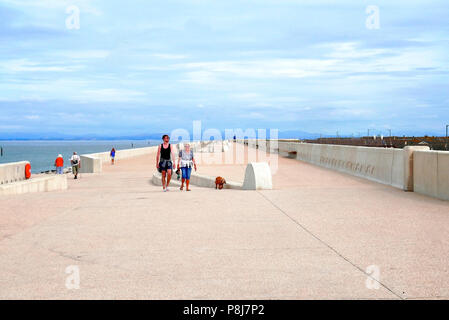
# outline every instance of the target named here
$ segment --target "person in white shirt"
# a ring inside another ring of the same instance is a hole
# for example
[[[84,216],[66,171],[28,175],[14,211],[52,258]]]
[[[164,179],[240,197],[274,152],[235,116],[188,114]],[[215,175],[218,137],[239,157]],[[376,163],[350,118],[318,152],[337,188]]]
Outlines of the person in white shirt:
[[[197,167],[193,153],[193,152],[190,148],[190,144],[185,144],[184,149],[179,152],[179,155],[177,168],[182,170],[182,183],[180,189],[181,190],[183,190],[184,184],[185,181],[186,185],[186,191],[191,191],[191,189],[189,189],[190,177],[193,166],[196,172],[197,168]]]
[[[73,152],[73,154],[70,160],[72,167],[72,172],[74,175],[74,179],[77,179],[78,174],[81,167],[81,160],[79,156],[76,152]]]

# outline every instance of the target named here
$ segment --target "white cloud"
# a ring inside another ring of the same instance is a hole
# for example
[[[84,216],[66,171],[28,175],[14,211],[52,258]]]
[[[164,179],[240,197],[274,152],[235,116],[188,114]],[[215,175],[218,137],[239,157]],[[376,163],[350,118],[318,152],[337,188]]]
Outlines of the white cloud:
[[[57,9],[64,9],[70,6],[75,5],[79,7],[82,12],[88,13],[96,15],[101,15],[103,12],[96,7],[92,5],[93,0],[75,0],[77,1],[69,0],[9,0],[2,0],[4,3],[15,6],[26,8],[32,8],[35,10],[38,8],[43,8],[48,10]]]
[[[89,102],[91,101],[108,102],[126,102],[138,100],[147,95],[146,93],[134,90],[123,89],[111,88],[107,88],[105,89],[82,90],[78,96],[80,100],[85,100]]]
[[[24,126],[20,125],[0,125],[0,130],[8,131],[9,130],[19,130],[24,128]]]
[[[27,59],[15,59],[13,60],[7,60],[0,62],[0,70],[6,73],[29,72],[70,72],[77,71],[85,67],[81,65],[66,65],[48,64],[37,62],[31,61]]]
[[[30,120],[36,120],[40,119],[40,116],[36,115],[28,115],[24,117],[25,119]]]
[[[371,58],[383,54],[391,54],[394,52],[390,49],[386,49],[382,48],[378,49],[359,49],[359,44],[355,42],[342,42],[338,43],[327,43],[316,46],[319,48],[321,48],[332,51],[324,55],[326,57],[336,59],[348,59]]]
[[[177,60],[184,59],[188,58],[188,56],[180,54],[172,54],[162,53],[159,53],[155,54],[151,54],[151,56],[162,59],[173,60]]]
[[[323,54],[321,59],[283,59],[279,58],[273,59],[247,60],[229,60],[181,63],[162,66],[144,66],[139,68],[143,70],[176,71],[184,75],[181,81],[202,84],[210,84],[215,81],[229,77],[236,77],[256,79],[299,78],[323,77],[327,76],[336,77],[351,77],[359,73],[376,73],[380,75],[397,72],[410,72],[418,69],[433,68],[446,71],[445,61],[440,52],[431,48],[405,48],[400,51],[388,49],[361,49],[357,43],[353,42],[345,43],[328,43],[320,46],[327,50]]]
[[[62,51],[58,52],[54,55],[59,56],[60,56],[71,59],[77,59],[81,60],[90,59],[100,59],[108,57],[110,55],[110,51],[104,50],[68,50],[66,51]]]
[[[244,113],[240,114],[240,118],[253,119],[259,119],[257,120],[267,119],[269,116],[265,114],[258,112],[250,112],[248,113]]]
[[[231,94],[230,97],[239,100],[247,100],[260,99],[262,96],[260,94],[256,93],[234,93],[236,94]]]
[[[195,62],[180,64],[169,66],[170,69],[186,70],[186,79],[183,81],[198,83],[208,83],[220,76],[233,76],[262,79],[265,78],[301,78],[318,76],[337,63],[337,60],[301,59],[274,59],[270,60],[240,61]]]

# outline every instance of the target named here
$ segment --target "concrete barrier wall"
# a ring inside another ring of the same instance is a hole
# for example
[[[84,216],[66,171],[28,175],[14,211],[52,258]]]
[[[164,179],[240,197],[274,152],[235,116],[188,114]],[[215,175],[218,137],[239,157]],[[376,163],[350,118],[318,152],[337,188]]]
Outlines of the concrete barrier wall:
[[[190,184],[193,185],[206,188],[215,188],[215,177],[203,175],[198,174],[193,172],[191,175]],[[242,189],[242,184],[237,182],[229,181],[222,187],[225,189],[238,189],[238,190]],[[156,171],[152,177],[152,183],[155,185],[162,186],[161,178],[161,174]],[[181,185],[181,181],[177,181],[176,177],[172,177],[170,184],[170,186],[174,186],[178,187]]]
[[[405,182],[408,178],[409,173],[405,172],[405,155],[404,150],[400,149],[386,148],[377,148],[353,146],[331,145],[302,143],[295,141],[276,141],[254,140],[246,140],[242,142],[245,143],[250,147],[255,147],[264,150],[269,150],[273,153],[277,153],[282,156],[292,158],[356,176],[388,185],[407,190]]]
[[[0,195],[11,195],[28,193],[35,192],[46,192],[60,190],[67,190],[67,175],[63,175],[57,175],[39,176],[25,181],[21,181],[13,183],[8,184],[0,185]]]
[[[22,161],[20,162],[8,163],[4,164],[0,164],[0,185],[25,180],[25,165],[30,163],[27,161]]]
[[[335,170],[399,188],[404,189],[404,151],[401,149],[394,149],[333,145],[311,144],[296,143],[287,147],[290,149],[296,148],[296,157],[297,159]]]
[[[403,149],[385,148],[377,148],[353,146],[314,144],[285,141],[255,140],[244,139],[236,142],[246,144],[250,147],[258,148],[292,158],[296,155],[296,159],[353,175],[396,187],[408,191],[413,191],[445,200],[449,200],[449,151],[430,151],[428,146],[408,146]]]
[[[81,166],[80,173],[98,173],[102,171],[102,165],[103,163],[111,161],[109,150],[108,152],[96,153],[81,155]],[[151,146],[153,147],[137,148],[131,149],[117,150],[116,153],[115,160],[121,160],[138,156],[140,156],[157,152],[158,146]]]
[[[118,150],[117,149],[115,158],[116,160],[120,160],[130,158],[147,154],[150,154],[154,152],[157,152],[158,146],[151,146],[153,147],[136,148],[130,149]],[[111,161],[110,160],[110,153],[108,150],[107,152],[88,154],[83,156],[89,156],[91,157],[100,159],[102,163]]]
[[[201,187],[210,188],[215,188],[215,177],[208,176],[202,175],[196,173],[192,173],[191,176],[190,183],[197,186]],[[222,187],[225,189],[241,189],[242,187],[243,186],[239,183],[230,181],[226,181],[228,182]]]
[[[414,179],[413,177],[414,191],[422,194],[438,198],[444,200],[449,200],[449,152],[445,151],[414,151],[413,168]]]
[[[110,152],[96,153],[81,155],[81,173],[98,173],[102,171],[102,164],[110,161]],[[139,156],[152,154],[157,152],[159,146],[151,146],[151,147],[117,150],[116,153],[115,160],[120,160]],[[194,152],[199,152],[205,149],[209,149],[211,145],[212,152],[221,152],[229,145],[229,141],[210,141],[202,142],[198,141],[190,142],[191,148]],[[173,144],[173,151],[176,155],[184,147],[183,143]]]

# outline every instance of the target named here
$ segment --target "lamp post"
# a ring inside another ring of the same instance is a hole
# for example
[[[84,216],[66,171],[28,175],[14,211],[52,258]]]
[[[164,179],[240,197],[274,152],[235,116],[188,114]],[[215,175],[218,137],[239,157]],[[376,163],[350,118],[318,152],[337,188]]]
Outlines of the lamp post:
[[[370,135],[370,131],[374,130],[376,129],[367,129],[367,134],[368,138]]]
[[[393,147],[392,140],[392,130],[390,129],[388,129],[389,133],[389,139],[390,147]]]

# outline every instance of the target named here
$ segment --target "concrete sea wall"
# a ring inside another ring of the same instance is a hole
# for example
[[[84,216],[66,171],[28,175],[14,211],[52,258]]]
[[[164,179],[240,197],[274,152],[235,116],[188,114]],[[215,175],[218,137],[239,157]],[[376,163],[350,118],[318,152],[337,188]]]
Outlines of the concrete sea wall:
[[[399,149],[392,149],[376,148],[348,146],[326,145],[313,144],[309,145],[305,144],[298,144],[292,148],[296,148],[296,159],[312,163],[324,167],[356,176],[377,182],[393,186],[398,188],[405,189],[404,151]]]
[[[25,166],[30,163],[27,161],[23,161],[19,162],[0,164],[0,195],[10,195],[34,192],[43,192],[67,189],[67,179],[66,175],[34,175],[28,180],[25,179]]]
[[[110,152],[103,152],[101,153],[97,153],[81,155],[81,173],[98,173],[102,172],[102,164],[111,161]],[[222,152],[223,150],[228,148],[229,142],[227,141],[212,141],[202,142],[196,141],[194,142],[189,142],[193,151],[196,152],[208,151],[213,152]],[[116,153],[115,160],[119,161],[120,160],[139,156],[152,154],[157,152],[159,146],[151,146],[151,147],[117,150]],[[178,143],[173,145],[175,154],[185,145],[183,143]]]
[[[449,200],[449,152],[441,151],[414,151],[413,170],[414,177],[413,181],[414,187],[414,191],[426,195],[438,198],[444,200]]]
[[[64,174],[60,175],[46,175],[30,178],[32,179],[1,185],[0,186],[0,195],[11,195],[27,193],[38,192],[46,192],[60,190],[65,190],[68,188],[67,181],[67,175]]]
[[[445,200],[449,200],[449,151],[430,151],[428,146],[410,146],[403,149],[366,147],[301,143],[297,141],[282,141],[245,139],[237,141],[249,146],[306,162],[388,185],[408,191],[413,191]]]
[[[30,163],[27,161],[20,161],[22,162],[18,162],[10,163],[0,164],[0,185],[25,180],[25,166]]]
[[[406,190],[408,190],[406,182],[409,178],[410,173],[406,172],[405,167],[408,155],[401,149],[393,149],[335,145],[313,144],[288,141],[244,140],[250,146],[276,153],[282,156],[292,158],[334,170],[342,172]]]
[[[97,153],[82,155],[80,156],[81,160],[81,173],[98,173],[102,171],[102,164],[110,161],[110,152],[103,152],[101,153]],[[151,147],[139,148],[131,149],[117,150],[115,158],[116,160],[120,160],[157,152],[158,146],[153,146]]]

